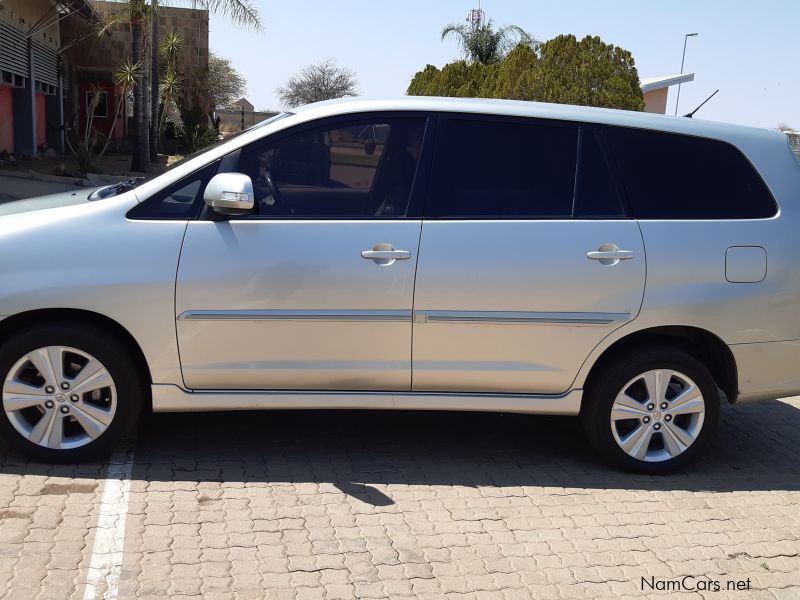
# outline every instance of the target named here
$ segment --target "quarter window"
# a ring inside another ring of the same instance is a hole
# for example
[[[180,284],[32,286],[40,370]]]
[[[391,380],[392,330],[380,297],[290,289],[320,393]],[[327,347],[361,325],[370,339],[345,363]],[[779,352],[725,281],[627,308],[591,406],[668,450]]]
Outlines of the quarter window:
[[[406,214],[420,152],[425,123],[425,118],[400,118],[383,120],[363,120],[333,127],[315,129],[296,134],[278,141],[248,148],[243,151],[238,170],[251,177],[254,187],[257,215],[261,217],[378,218],[402,217]]]
[[[719,141],[677,134],[626,128],[608,127],[604,133],[622,174],[635,217],[639,219],[744,219],[767,218],[776,215],[776,204],[764,182],[741,152],[732,145]]]
[[[164,190],[149,198],[128,212],[128,217],[134,219],[182,219],[195,218],[202,208],[202,196],[209,181],[217,171],[220,161],[216,161],[188,176]]]
[[[447,125],[437,191],[431,199],[431,216],[443,218],[495,218],[499,219],[552,218],[569,218],[572,214],[575,182],[578,128],[530,122],[486,121],[467,119],[449,119]]]

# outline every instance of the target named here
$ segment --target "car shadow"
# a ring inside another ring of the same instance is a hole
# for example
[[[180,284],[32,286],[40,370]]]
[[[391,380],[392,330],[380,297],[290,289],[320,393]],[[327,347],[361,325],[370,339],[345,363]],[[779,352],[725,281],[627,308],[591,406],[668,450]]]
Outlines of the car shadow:
[[[576,418],[489,413],[461,413],[389,411],[286,411],[186,414],[152,414],[143,416],[135,443],[133,479],[149,481],[315,483],[330,483],[344,493],[374,506],[392,505],[391,485],[446,485],[476,487],[544,486],[551,488],[670,490],[725,492],[755,490],[800,490],[800,462],[797,449],[800,438],[800,409],[784,402],[774,401],[738,407],[723,406],[721,431],[704,456],[683,471],[665,476],[644,476],[620,472],[605,466],[589,445]],[[46,474],[52,477],[104,477],[104,464],[48,465],[26,462],[0,441],[0,473]]]

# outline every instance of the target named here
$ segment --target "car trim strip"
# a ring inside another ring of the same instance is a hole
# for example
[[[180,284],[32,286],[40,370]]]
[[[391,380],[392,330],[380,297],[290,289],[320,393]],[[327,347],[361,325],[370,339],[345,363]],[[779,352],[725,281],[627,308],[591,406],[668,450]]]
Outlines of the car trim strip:
[[[489,324],[560,324],[583,325],[604,325],[630,320],[630,313],[580,312],[473,311],[459,311],[418,310],[413,312],[413,319],[415,323],[466,323]],[[408,310],[187,310],[178,315],[178,321],[257,321],[266,320],[355,322],[368,321],[391,322],[410,322],[412,318],[412,311]]]
[[[276,320],[295,321],[331,321],[348,322],[369,321],[392,322],[411,322],[411,310],[187,310],[178,315],[178,321],[225,321],[229,320],[246,321]]]
[[[498,311],[456,311],[416,310],[414,314],[414,323],[447,323],[534,324],[563,324],[586,325],[606,325],[616,322],[626,321],[630,319],[630,313],[578,312],[554,312]]]

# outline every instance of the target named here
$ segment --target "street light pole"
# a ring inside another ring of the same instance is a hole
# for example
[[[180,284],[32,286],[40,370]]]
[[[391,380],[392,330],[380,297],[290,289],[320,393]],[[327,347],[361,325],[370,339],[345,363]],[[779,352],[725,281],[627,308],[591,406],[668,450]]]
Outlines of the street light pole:
[[[698,33],[689,33],[685,35],[681,66],[680,74],[683,74],[684,68],[686,51],[687,43],[689,37],[694,37],[698,36]],[[675,116],[677,116],[680,97],[681,85],[679,82],[675,110]]]

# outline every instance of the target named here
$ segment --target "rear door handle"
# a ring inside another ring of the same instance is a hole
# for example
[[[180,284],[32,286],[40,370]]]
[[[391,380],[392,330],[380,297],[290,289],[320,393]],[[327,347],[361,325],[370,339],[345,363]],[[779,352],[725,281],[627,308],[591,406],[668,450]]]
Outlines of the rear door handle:
[[[594,260],[628,260],[633,258],[635,254],[631,251],[625,250],[618,250],[614,251],[591,251],[587,253],[587,258]]]
[[[406,260],[410,258],[410,252],[403,250],[366,250],[361,252],[361,256],[366,259],[383,259]]]
[[[633,251],[623,250],[614,244],[603,244],[595,251],[591,251],[586,253],[587,259],[599,261],[603,265],[616,265],[619,261],[633,259],[634,255]]]
[[[406,250],[396,250],[391,244],[383,243],[378,243],[370,250],[365,250],[361,252],[362,258],[372,260],[377,264],[381,266],[387,266],[392,264],[397,260],[407,260],[411,257],[411,253]]]

